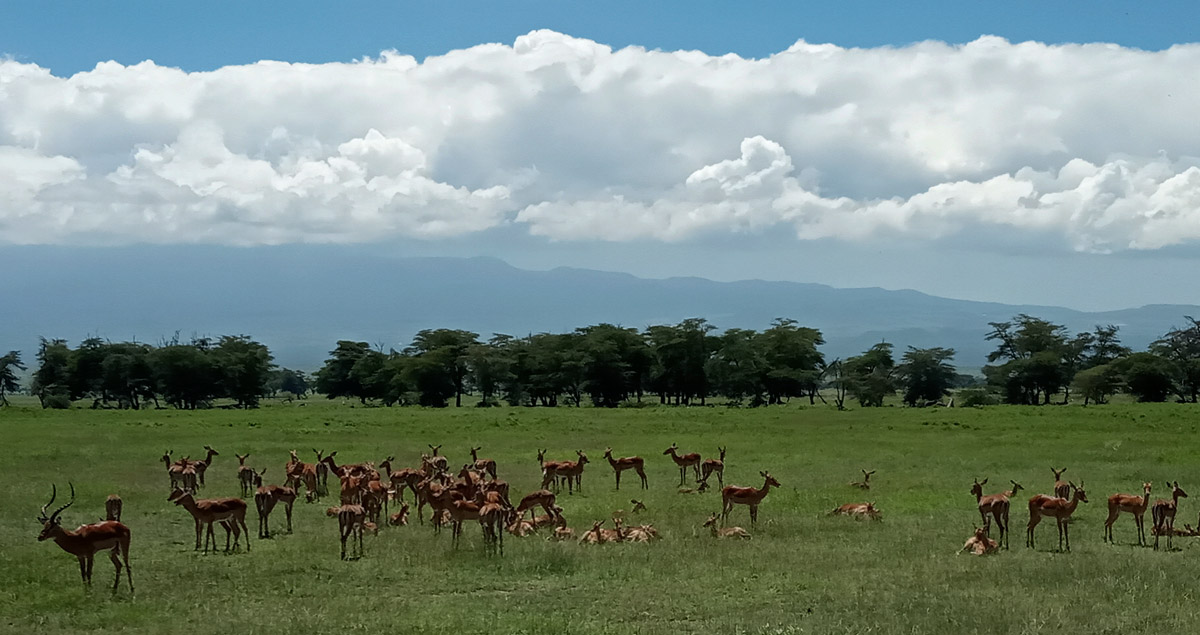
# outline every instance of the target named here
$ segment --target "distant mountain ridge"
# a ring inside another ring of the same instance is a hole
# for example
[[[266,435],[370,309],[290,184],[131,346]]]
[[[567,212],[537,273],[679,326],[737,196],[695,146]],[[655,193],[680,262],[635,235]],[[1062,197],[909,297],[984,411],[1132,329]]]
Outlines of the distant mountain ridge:
[[[1105,312],[1085,312],[1061,307],[1007,304],[947,299],[910,290],[871,288],[840,289],[820,284],[755,280],[720,282],[694,277],[648,279],[620,273],[562,267],[547,271],[522,270],[494,258],[399,258],[372,254],[341,247],[298,246],[245,249],[218,247],[139,247],[123,248],[6,247],[0,250],[1,271],[20,272],[0,279],[0,350],[22,349],[30,362],[39,336],[64,337],[75,343],[87,335],[156,342],[178,331],[184,336],[246,333],[270,345],[281,365],[314,370],[338,339],[355,339],[400,349],[420,328],[466,328],[486,337],[495,332],[519,335],[543,331],[560,332],[603,321],[638,328],[701,316],[719,328],[765,328],[775,317],[787,317],[822,331],[828,343],[822,349],[829,358],[856,354],[882,340],[904,347],[946,346],[957,349],[959,366],[979,367],[993,347],[983,339],[990,323],[1024,312],[1066,325],[1071,331],[1089,330],[1097,324],[1118,324],[1125,344],[1141,349],[1189,315],[1200,315],[1200,306],[1163,304]]]

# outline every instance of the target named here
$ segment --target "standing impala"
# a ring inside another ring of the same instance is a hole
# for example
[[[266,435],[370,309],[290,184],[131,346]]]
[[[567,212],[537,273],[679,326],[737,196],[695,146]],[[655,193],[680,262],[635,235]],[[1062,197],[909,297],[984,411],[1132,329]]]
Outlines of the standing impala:
[[[761,502],[767,495],[772,487],[781,487],[780,483],[766,471],[760,471],[760,475],[764,478],[764,485],[758,489],[750,487],[727,486],[721,489],[723,502],[722,522],[724,522],[735,504],[743,504],[748,505],[752,525],[756,524],[758,507]]]
[[[989,481],[986,477],[982,483],[976,479],[970,493],[976,496],[978,508],[984,530],[990,529],[991,518],[994,518],[1000,530],[1000,543],[1007,549],[1008,545],[1010,498],[1015,496],[1023,487],[1014,481],[1009,481],[1013,486],[1012,490],[998,494],[984,496],[981,487]]]
[[[1154,504],[1152,510],[1152,518],[1154,525],[1155,538],[1154,549],[1157,550],[1159,545],[1159,537],[1165,532],[1167,536],[1167,550],[1172,548],[1172,538],[1174,533],[1173,524],[1178,507],[1178,499],[1188,497],[1187,493],[1180,488],[1177,480],[1173,483],[1168,482],[1167,486],[1172,492],[1172,500],[1159,499]]]
[[[1068,469],[1064,467],[1060,471],[1052,467],[1050,468],[1055,476],[1054,490],[1054,497],[1066,499],[1070,497],[1070,484],[1067,482],[1062,480],[1061,475]]]
[[[673,443],[668,449],[663,452],[664,455],[670,455],[673,460],[680,470],[680,486],[684,486],[686,471],[688,467],[692,468],[696,481],[701,481],[701,476],[700,472],[701,456],[699,453],[691,453],[681,456],[676,452],[678,451],[677,444]]]
[[[483,447],[472,447],[470,452],[475,469],[482,472],[486,472],[493,480],[497,478],[497,465],[495,460],[489,458],[479,459],[477,453]]]
[[[1057,522],[1059,538],[1059,550],[1063,551],[1063,541],[1066,541],[1066,551],[1070,551],[1069,538],[1069,519],[1076,509],[1079,502],[1088,503],[1082,480],[1078,487],[1068,482],[1069,487],[1074,490],[1074,495],[1069,501],[1065,498],[1036,495],[1029,500],[1030,519],[1027,528],[1027,538],[1026,545],[1034,549],[1034,530],[1043,517],[1053,517]]]
[[[216,541],[212,526],[214,522],[229,521],[221,523],[227,534],[227,552],[229,548],[229,531],[247,534],[247,552],[250,552],[250,537],[245,521],[247,505],[243,500],[236,498],[206,499],[196,500],[191,492],[176,488],[167,500],[185,508],[194,517],[196,538],[195,550],[199,550],[202,527],[207,527],[203,552],[208,553],[210,539],[215,551]]]
[[[567,482],[570,495],[576,488],[581,491],[581,480],[584,467],[589,461],[585,453],[577,449],[577,460],[563,462],[554,470],[554,475],[561,478]]]
[[[284,503],[288,534],[292,534],[292,515],[293,505],[297,497],[296,489],[289,487],[282,487],[277,485],[259,486],[255,494],[255,503],[259,519],[258,538],[270,538],[269,523],[269,515],[278,503]]]
[[[1143,496],[1137,496],[1119,493],[1108,497],[1108,507],[1109,515],[1105,522],[1104,540],[1108,542],[1114,542],[1112,528],[1122,511],[1129,513],[1134,517],[1139,545],[1144,546],[1145,540],[1143,516],[1149,504],[1152,487],[1151,482],[1143,482]]]
[[[707,459],[703,461],[701,468],[702,475],[701,480],[707,480],[711,474],[716,473],[718,478],[718,482],[719,486],[723,486],[723,479],[724,459],[726,455],[726,448],[719,445],[719,459]]]
[[[46,510],[56,499],[56,486],[52,486],[52,496],[49,502],[42,506],[38,521],[44,524],[37,541],[53,539],[58,546],[78,559],[82,581],[87,585],[91,583],[95,553],[108,550],[116,571],[113,588],[114,592],[118,589],[123,558],[131,594],[133,590],[131,568],[128,560],[131,534],[128,527],[117,521],[107,521],[91,524],[83,525],[72,531],[61,527],[59,517],[62,512],[73,504],[76,496],[71,483],[71,500],[66,504],[58,508],[47,517]]]
[[[239,464],[237,474],[241,490],[241,494],[243,497],[251,495],[254,491],[253,484],[255,472],[252,467],[246,465],[245,461],[251,455],[248,453],[244,455],[235,453],[235,456],[238,460]]]
[[[644,471],[644,461],[640,456],[624,457],[618,459],[613,457],[612,448],[610,447],[606,449],[605,456],[615,473],[616,485],[618,491],[622,471],[632,469],[637,473],[640,479],[642,489],[648,489],[647,477]]]

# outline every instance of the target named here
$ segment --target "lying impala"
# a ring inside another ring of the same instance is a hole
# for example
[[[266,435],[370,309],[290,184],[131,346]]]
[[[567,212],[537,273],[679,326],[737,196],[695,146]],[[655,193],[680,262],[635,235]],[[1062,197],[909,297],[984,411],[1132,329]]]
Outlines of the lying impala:
[[[760,475],[764,478],[764,484],[762,488],[727,486],[722,489],[723,508],[722,521],[727,520],[728,515],[735,504],[743,504],[748,505],[752,525],[756,524],[758,507],[761,502],[768,494],[772,486],[781,487],[780,483],[766,471],[760,471]]]
[[[78,559],[82,581],[90,586],[93,571],[94,555],[99,551],[108,550],[116,572],[113,588],[113,592],[118,590],[123,558],[131,594],[133,590],[131,568],[128,560],[131,534],[128,527],[117,521],[107,521],[83,525],[72,531],[60,526],[59,514],[72,505],[75,499],[75,492],[71,483],[71,500],[47,516],[46,509],[56,500],[56,486],[52,486],[52,496],[49,502],[42,506],[38,520],[43,526],[38,538],[38,542],[53,539],[58,546]]]
[[[229,548],[229,532],[246,533],[248,553],[250,549],[250,537],[245,521],[247,505],[242,499],[234,498],[206,499],[196,500],[190,492],[175,488],[167,500],[185,508],[194,517],[196,538],[195,549],[199,551],[202,526],[207,528],[204,545],[204,553],[208,552],[210,539],[215,551],[216,543],[212,525],[215,522],[221,522],[227,533],[227,552]]]

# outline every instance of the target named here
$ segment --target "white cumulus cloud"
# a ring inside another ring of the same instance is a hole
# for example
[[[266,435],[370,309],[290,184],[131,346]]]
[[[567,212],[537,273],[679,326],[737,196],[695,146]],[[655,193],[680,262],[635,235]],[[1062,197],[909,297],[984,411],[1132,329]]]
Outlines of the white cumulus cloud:
[[[850,49],[802,42],[765,59],[611,47],[549,31],[536,31],[508,45],[484,44],[422,61],[393,53],[349,63],[315,65],[266,62],[191,73],[146,62],[130,66],[107,62],[65,79],[35,65],[0,60],[0,242],[37,244],[375,242],[404,237],[432,240],[479,233],[505,225],[558,241],[686,240],[725,234],[788,231],[800,239],[917,239],[1002,231],[1047,235],[1067,249],[1090,251],[1151,250],[1200,240],[1200,128],[1192,125],[1200,84],[1189,80],[1200,66],[1200,44],[1149,52],[1105,44],[1047,45],[985,37],[964,45],[924,42],[897,48]]]

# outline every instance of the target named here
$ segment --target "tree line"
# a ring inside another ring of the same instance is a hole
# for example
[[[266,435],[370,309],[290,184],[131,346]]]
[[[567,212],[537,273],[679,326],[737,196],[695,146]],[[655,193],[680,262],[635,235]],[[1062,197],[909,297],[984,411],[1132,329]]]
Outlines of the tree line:
[[[730,405],[760,406],[786,403],[793,399],[876,408],[898,394],[909,407],[941,403],[956,389],[960,405],[1068,403],[1073,395],[1087,403],[1103,403],[1121,391],[1141,401],[1196,401],[1200,391],[1200,322],[1187,317],[1188,326],[1172,329],[1143,352],[1134,352],[1120,343],[1118,326],[1107,325],[1072,335],[1065,327],[1023,313],[1008,321],[991,323],[986,338],[996,344],[981,379],[957,373],[953,348],[909,348],[896,359],[893,345],[882,341],[859,355],[829,360],[820,350],[825,341],[820,331],[780,317],[763,330],[733,328],[720,332],[703,318],[637,329],[602,323],[563,333],[542,333],[519,337],[497,334],[485,340],[469,330],[423,329],[402,349],[385,350],[360,341],[339,341],[314,376],[277,366],[268,347],[244,335],[166,341],[157,346],[89,338],[73,349],[63,340],[41,339],[29,391],[46,407],[68,407],[73,400],[91,399],[96,407],[139,408],[149,404],[185,409],[208,408],[221,399],[240,407],[254,407],[266,396],[321,394],[383,405],[460,406],[468,394],[476,405],[615,407],[628,402],[702,406],[715,397]],[[15,350],[0,359],[0,405],[18,388],[15,371],[26,369]]]

